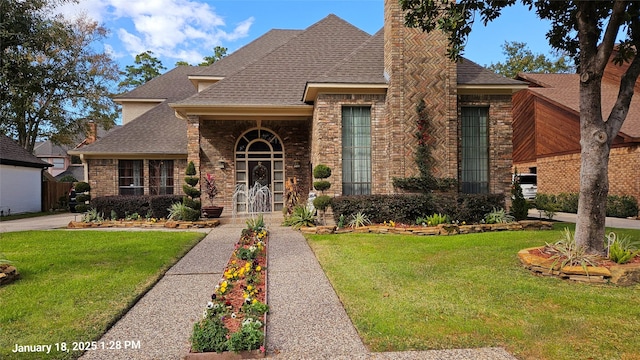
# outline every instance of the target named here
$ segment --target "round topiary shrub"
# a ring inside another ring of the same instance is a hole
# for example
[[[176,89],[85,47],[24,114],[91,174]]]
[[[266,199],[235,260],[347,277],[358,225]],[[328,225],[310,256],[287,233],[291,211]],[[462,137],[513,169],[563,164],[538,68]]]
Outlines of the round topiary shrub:
[[[313,200],[313,204],[315,208],[319,210],[324,211],[331,205],[331,201],[332,201],[331,197],[327,195],[322,195],[317,197]]]
[[[319,191],[323,191],[322,192],[329,189],[331,185],[332,184],[328,181],[324,180],[320,180],[313,183],[314,188]]]
[[[322,164],[318,164],[314,169],[313,172],[313,176],[318,179],[323,179],[327,178],[331,176],[331,168],[326,165]]]
[[[80,193],[89,192],[90,190],[90,185],[86,182],[77,182],[74,187],[76,192],[76,193]]]

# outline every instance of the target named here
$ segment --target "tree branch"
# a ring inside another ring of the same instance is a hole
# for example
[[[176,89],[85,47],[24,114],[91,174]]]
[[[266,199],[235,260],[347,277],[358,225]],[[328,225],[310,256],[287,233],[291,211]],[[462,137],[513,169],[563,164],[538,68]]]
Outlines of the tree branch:
[[[602,72],[609,61],[618,32],[624,20],[625,13],[628,3],[627,1],[616,0],[614,3],[610,19],[604,34],[602,42],[598,49],[596,57],[596,66],[598,72]]]

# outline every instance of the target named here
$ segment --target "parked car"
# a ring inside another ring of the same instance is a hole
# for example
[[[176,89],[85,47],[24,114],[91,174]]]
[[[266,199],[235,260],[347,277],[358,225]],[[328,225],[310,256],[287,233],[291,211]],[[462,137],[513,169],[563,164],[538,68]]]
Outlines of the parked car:
[[[524,198],[528,200],[534,200],[537,192],[537,174],[531,174],[527,173],[525,174],[519,174],[513,178],[513,182],[518,181],[521,187]]]

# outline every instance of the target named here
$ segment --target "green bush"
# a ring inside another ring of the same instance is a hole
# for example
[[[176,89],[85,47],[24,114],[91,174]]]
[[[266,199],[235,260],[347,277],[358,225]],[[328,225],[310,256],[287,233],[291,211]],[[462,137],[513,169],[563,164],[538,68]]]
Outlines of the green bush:
[[[331,187],[331,183],[329,181],[323,180],[319,180],[321,181],[317,181],[313,182],[313,185],[314,189],[315,189],[322,192],[327,190]]]
[[[90,190],[90,185],[86,182],[77,182],[74,187],[76,192],[76,193],[80,193],[89,192]]]
[[[191,176],[189,176],[184,178],[185,183],[186,183],[192,187],[195,187],[199,182],[199,178]]]
[[[303,227],[310,227],[315,225],[315,216],[306,206],[302,205],[295,206],[291,215],[286,217],[283,223],[284,226],[290,226],[296,229]]]
[[[319,210],[324,211],[331,205],[331,201],[332,201],[331,197],[327,195],[322,195],[317,197],[313,200],[313,204],[315,208]]]
[[[579,193],[561,193],[557,195],[538,193],[535,199],[535,207],[546,212],[559,212],[577,213]],[[609,195],[607,200],[606,209],[606,216],[623,218],[630,217],[637,217],[639,211],[637,199],[635,197],[627,195],[622,196],[614,195]]]
[[[201,208],[201,203],[199,200],[195,200],[187,196],[184,196],[182,199],[183,204],[195,210],[200,210]]]
[[[195,165],[193,161],[190,161],[187,166],[185,173],[188,176],[193,176],[197,174],[195,167]]]
[[[314,178],[320,179],[324,179],[330,177],[332,172],[331,173],[331,168],[326,165],[322,164],[319,164],[314,168],[313,173]]]
[[[193,199],[198,198],[201,194],[200,190],[187,184],[184,184],[183,187],[183,192],[188,196]]]
[[[515,220],[525,220],[528,216],[529,205],[524,197],[522,192],[522,188],[519,182],[515,181],[512,185],[511,192],[512,197],[511,216],[513,216]]]
[[[106,214],[110,214],[112,218],[119,219],[123,219],[130,215],[135,213],[142,214],[146,214],[150,213],[151,217],[158,218],[167,218],[169,215],[168,209],[173,203],[181,201],[182,197],[177,195],[158,195],[156,196],[142,195],[140,196],[115,196],[97,197],[91,201],[91,206],[99,212]]]
[[[197,221],[200,217],[200,211],[187,206],[180,202],[176,202],[168,209],[169,213],[168,220],[184,221]]]
[[[227,340],[228,330],[223,323],[218,317],[213,318],[208,317],[197,323],[195,323],[191,339],[192,347],[195,352],[216,352],[220,353],[226,351],[228,348]]]
[[[75,211],[78,213],[83,213],[88,211],[89,210],[89,206],[85,204],[79,204],[75,206]]]
[[[89,201],[91,200],[91,196],[88,194],[81,193],[77,195],[76,196],[76,200],[78,204],[83,204],[87,201]]]
[[[57,181],[61,182],[78,182],[78,181],[74,176],[70,175],[66,175],[64,176]]]
[[[381,223],[391,220],[400,223],[411,224],[418,218],[428,214],[440,213],[449,216],[450,220],[471,223],[478,223],[483,219],[484,215],[494,208],[504,208],[504,196],[500,194],[420,194],[416,195],[400,194],[390,195],[367,195],[334,197],[331,204],[336,222],[342,214],[346,219],[359,212],[368,214],[372,223]]]

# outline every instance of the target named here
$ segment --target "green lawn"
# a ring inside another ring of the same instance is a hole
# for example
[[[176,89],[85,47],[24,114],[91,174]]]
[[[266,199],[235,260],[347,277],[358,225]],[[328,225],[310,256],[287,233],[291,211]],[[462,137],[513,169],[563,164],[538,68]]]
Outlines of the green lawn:
[[[25,345],[50,344],[65,342],[70,345],[74,342],[96,340],[136,302],[138,298],[152,287],[170,267],[203,238],[204,234],[191,232],[122,232],[86,231],[31,231],[0,234],[0,250],[18,269],[21,274],[21,280],[0,288],[0,359],[21,358],[42,358],[44,354],[37,354],[31,357],[11,352],[16,344]],[[67,354],[58,352],[45,358],[76,358],[78,353]]]
[[[467,348],[500,346],[521,359],[640,359],[640,286],[622,287],[573,283],[553,278],[535,277],[521,266],[516,254],[521,249],[556,241],[560,236],[561,225],[553,231],[520,231],[433,237],[364,234],[314,235],[308,237],[309,242],[363,340],[372,351],[390,351]],[[636,238],[640,237],[640,231],[623,231]]]

